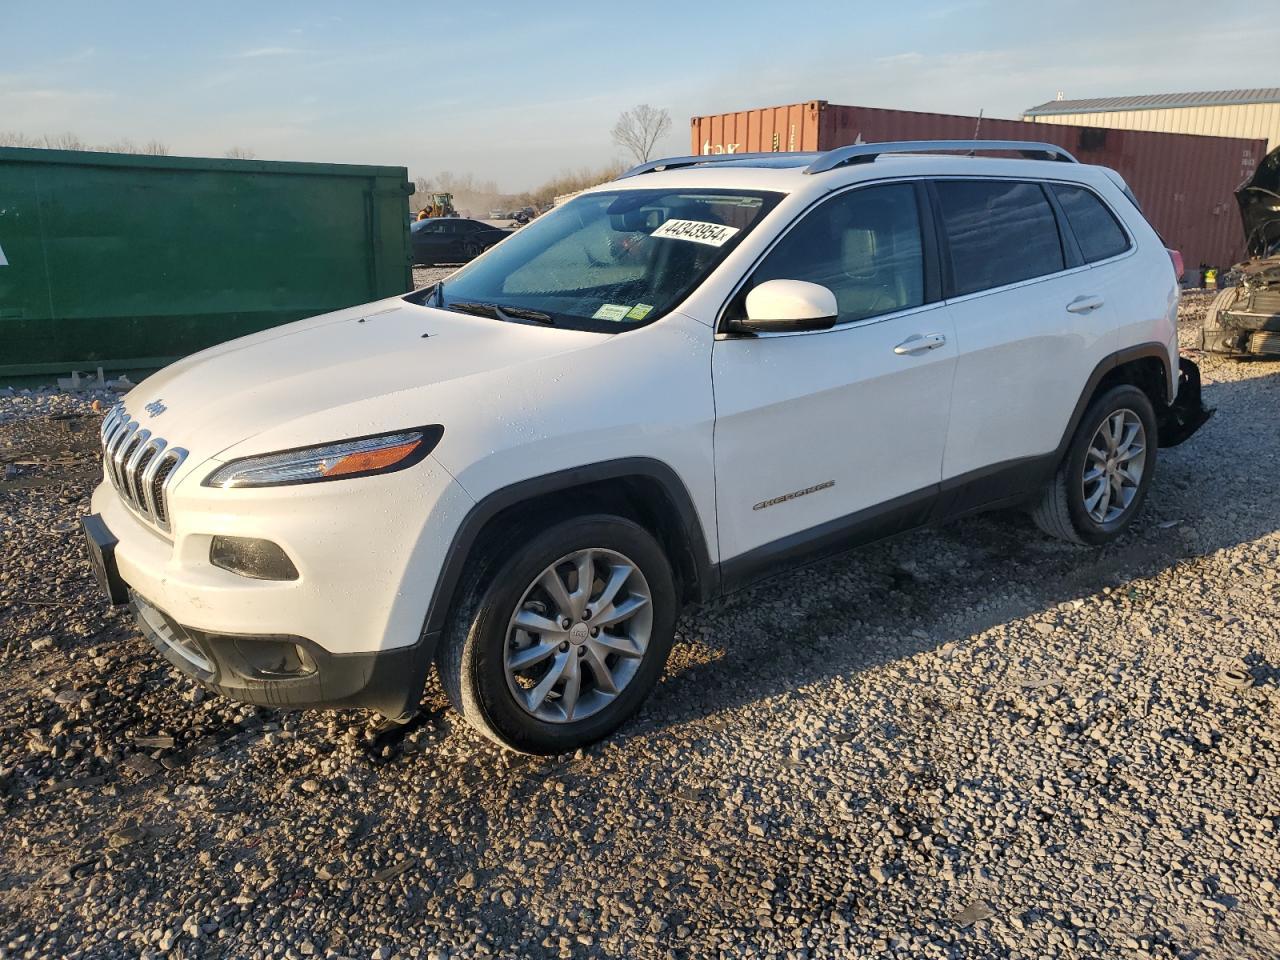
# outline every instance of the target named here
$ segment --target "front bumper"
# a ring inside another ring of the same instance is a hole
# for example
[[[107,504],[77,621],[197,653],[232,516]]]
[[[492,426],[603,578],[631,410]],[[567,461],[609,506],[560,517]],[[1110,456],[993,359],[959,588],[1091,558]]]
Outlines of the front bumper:
[[[409,716],[416,710],[435,645],[432,638],[423,637],[415,645],[374,653],[332,654],[304,637],[212,633],[183,626],[132,590],[129,601],[140,631],[171,664],[219,694],[241,702],[277,708],[361,708],[374,710],[391,719]]]
[[[1224,354],[1228,356],[1239,357],[1255,356],[1264,357],[1280,357],[1280,330],[1258,330],[1250,331],[1233,328],[1207,327],[1202,328],[1202,348],[1207,352]]]
[[[1277,295],[1269,290],[1254,293],[1241,298],[1231,306],[1216,313],[1212,310],[1201,329],[1200,346],[1204,351],[1235,356],[1259,356],[1280,357],[1280,313],[1275,312]]]
[[[172,664],[220,693],[241,701],[273,707],[363,707],[396,718],[414,710],[432,663],[435,636],[424,633],[427,608],[453,532],[474,503],[454,480],[429,458],[409,470],[337,483],[226,491],[180,482],[171,495],[172,538],[164,536],[127,508],[109,482],[98,486],[85,527],[95,568],[112,603],[131,602],[143,632]],[[209,552],[214,536],[255,537],[275,542],[297,567],[293,580],[253,579],[212,565]]]

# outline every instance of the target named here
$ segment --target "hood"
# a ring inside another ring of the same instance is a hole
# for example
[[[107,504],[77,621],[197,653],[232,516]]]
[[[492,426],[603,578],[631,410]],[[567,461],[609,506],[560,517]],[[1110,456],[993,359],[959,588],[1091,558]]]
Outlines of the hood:
[[[527,363],[603,341],[602,334],[498,321],[414,305],[395,298],[271,329],[210,348],[179,361],[142,382],[124,399],[127,411],[153,433],[190,450],[192,465],[258,434],[301,418],[372,399],[401,394],[404,422],[387,422],[380,430],[418,425],[413,419],[420,407],[412,394],[440,383]],[[164,408],[154,416],[146,410],[158,400]],[[324,442],[335,437],[319,436],[308,442]]]
[[[1240,208],[1246,239],[1247,256],[1256,258],[1280,255],[1280,147],[1263,158],[1253,176],[1237,189],[1236,196]]]

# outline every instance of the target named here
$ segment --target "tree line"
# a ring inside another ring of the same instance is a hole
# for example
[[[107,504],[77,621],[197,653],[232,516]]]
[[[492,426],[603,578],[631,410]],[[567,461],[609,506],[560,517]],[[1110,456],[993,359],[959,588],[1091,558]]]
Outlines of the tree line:
[[[485,217],[491,211],[509,212],[527,206],[543,209],[550,206],[555,197],[578,192],[617,177],[630,164],[622,160],[615,160],[599,166],[565,170],[532,189],[514,193],[501,190],[495,180],[444,171],[430,178],[416,177],[408,205],[412,211],[428,205],[433,193],[453,194],[455,208],[477,217]],[[638,163],[651,160],[659,141],[670,131],[671,119],[668,111],[641,104],[621,113],[611,132],[611,140],[627,154],[630,160]],[[14,131],[0,131],[0,146],[167,156],[170,149],[162,142],[154,139],[140,144],[126,138],[94,146],[71,132],[36,136]],[[234,145],[223,154],[228,158],[255,159],[257,155],[250,149]]]

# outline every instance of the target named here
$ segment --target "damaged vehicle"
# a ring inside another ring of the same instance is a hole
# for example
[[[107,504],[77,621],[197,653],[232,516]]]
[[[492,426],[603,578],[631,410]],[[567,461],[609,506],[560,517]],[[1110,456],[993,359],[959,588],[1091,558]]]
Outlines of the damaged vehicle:
[[[1279,147],[1265,157],[1254,174],[1236,193],[1245,232],[1248,259],[1234,268],[1241,278],[1239,285],[1223,289],[1213,301],[1206,315],[1201,334],[1201,349],[1237,357],[1258,356],[1280,357],[1280,151]]]
[[[432,672],[468,723],[506,747],[530,753],[564,753],[606,736],[638,711],[664,670],[683,604],[709,600],[797,564],[989,508],[1026,507],[1045,533],[1086,546],[1110,543],[1140,517],[1162,449],[1185,441],[1205,420],[1196,365],[1178,355],[1178,285],[1172,258],[1113,170],[1081,163],[1057,145],[1003,141],[858,144],[827,151],[679,157],[646,163],[551,210],[435,286],[226,342],[176,363],[135,387],[103,420],[104,474],[83,524],[90,561],[110,602],[132,606],[140,629],[175,668],[231,699],[277,707],[359,707],[410,720]]]

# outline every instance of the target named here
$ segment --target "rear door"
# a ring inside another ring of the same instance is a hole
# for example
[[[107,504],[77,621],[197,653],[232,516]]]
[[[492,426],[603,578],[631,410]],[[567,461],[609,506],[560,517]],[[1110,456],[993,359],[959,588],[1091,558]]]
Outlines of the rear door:
[[[1084,262],[1089,266],[1087,292],[1101,302],[1095,312],[1098,320],[1112,322],[1115,333],[1113,350],[1150,339],[1153,330],[1158,330],[1169,306],[1168,298],[1159,294],[1159,277],[1144,271],[1141,277],[1135,276],[1133,256],[1138,252],[1135,242],[1109,204],[1091,188],[1076,184],[1057,183],[1050,185],[1050,190]],[[1160,250],[1162,267],[1166,255]]]
[[[1030,461],[1056,451],[1095,364],[1115,348],[1112,315],[1074,241],[1059,222],[1060,211],[1044,184],[1027,180],[951,178],[935,180],[933,187],[944,255],[949,268],[947,309],[954,324],[958,353],[950,422],[943,464],[943,486],[966,486],[973,502],[952,505],[961,508],[1018,494],[1037,466]]]

